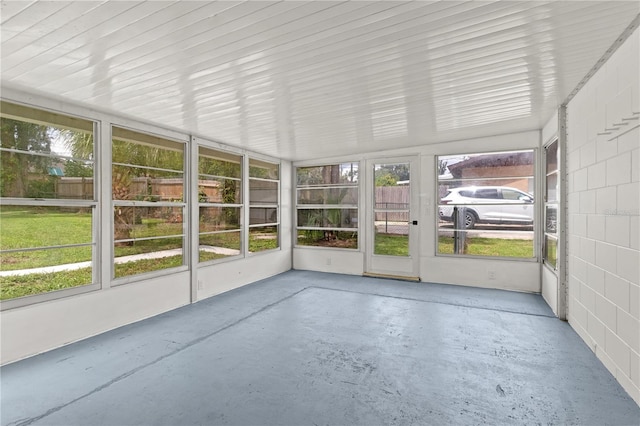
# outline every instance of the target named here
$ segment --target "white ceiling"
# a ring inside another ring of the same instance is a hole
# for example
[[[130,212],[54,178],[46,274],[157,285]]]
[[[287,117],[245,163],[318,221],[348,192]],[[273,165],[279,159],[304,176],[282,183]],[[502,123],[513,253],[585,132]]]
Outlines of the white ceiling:
[[[418,145],[541,128],[557,108],[640,11],[640,1],[417,1],[216,2],[124,1],[23,2],[3,1],[1,12],[2,85],[91,105],[106,111],[142,119],[276,157],[298,160]]]

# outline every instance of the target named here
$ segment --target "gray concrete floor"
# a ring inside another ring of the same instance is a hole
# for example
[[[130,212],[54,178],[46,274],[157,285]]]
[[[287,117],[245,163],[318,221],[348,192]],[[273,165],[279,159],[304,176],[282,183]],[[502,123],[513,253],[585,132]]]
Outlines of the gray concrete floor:
[[[539,295],[299,271],[290,272],[25,360],[1,368],[1,425],[244,425],[559,424],[639,424],[640,409],[566,323],[556,319]]]

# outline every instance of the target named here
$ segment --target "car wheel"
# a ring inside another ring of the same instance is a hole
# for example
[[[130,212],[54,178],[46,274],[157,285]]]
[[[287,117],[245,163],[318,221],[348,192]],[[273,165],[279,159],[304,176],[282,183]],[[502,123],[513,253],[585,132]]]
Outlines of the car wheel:
[[[466,211],[465,214],[465,229],[473,229],[477,220],[475,213],[472,211]]]

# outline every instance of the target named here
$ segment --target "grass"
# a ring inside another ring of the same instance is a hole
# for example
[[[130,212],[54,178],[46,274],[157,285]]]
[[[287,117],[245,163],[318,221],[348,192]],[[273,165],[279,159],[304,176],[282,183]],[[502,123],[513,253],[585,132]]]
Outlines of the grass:
[[[63,211],[57,208],[45,207],[30,208],[24,207],[20,208],[3,206],[0,210],[0,249],[4,250],[57,245],[91,243],[91,214],[86,212],[73,212]],[[0,256],[0,270],[15,270],[48,266],[91,260],[92,251],[90,246],[60,249],[5,253]]]
[[[408,236],[404,235],[391,234],[375,233],[374,249],[374,253],[378,255],[409,256],[409,241]]]
[[[20,276],[16,276],[0,277],[0,300],[4,300],[54,291],[90,284],[92,281],[92,270],[91,267],[74,270],[43,274],[31,274]]]
[[[466,254],[471,255],[504,257],[533,258],[533,240],[515,239],[483,238],[467,238],[467,245]],[[452,237],[439,237],[438,246],[438,253],[445,254],[453,254],[454,250],[454,243]]]

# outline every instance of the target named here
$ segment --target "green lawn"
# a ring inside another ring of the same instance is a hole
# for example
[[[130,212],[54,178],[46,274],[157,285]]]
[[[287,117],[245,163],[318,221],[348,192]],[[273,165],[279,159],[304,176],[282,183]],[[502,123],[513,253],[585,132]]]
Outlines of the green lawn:
[[[61,211],[57,208],[45,207],[11,207],[1,206],[0,211],[0,249],[4,250],[57,245],[91,243],[91,214],[84,212]],[[8,253],[0,255],[0,270],[5,271],[56,265],[91,260],[92,251],[90,246],[59,249]]]
[[[376,233],[374,244],[375,244],[374,253],[379,255],[409,256],[409,241],[408,236],[404,235],[390,234]]]
[[[515,239],[483,238],[467,238],[467,249],[466,254],[484,256],[512,257],[529,258],[533,258],[533,240]],[[454,248],[453,237],[440,237],[438,244],[438,253],[445,254],[453,254]]]

